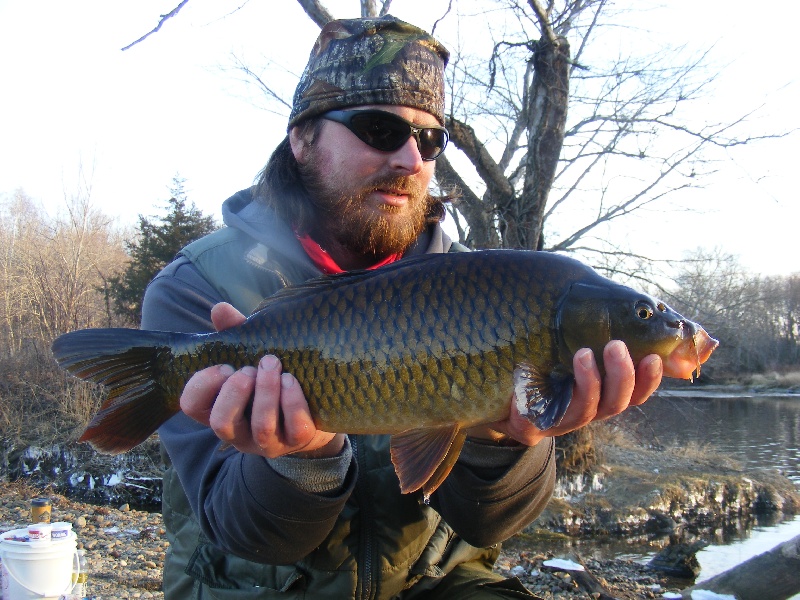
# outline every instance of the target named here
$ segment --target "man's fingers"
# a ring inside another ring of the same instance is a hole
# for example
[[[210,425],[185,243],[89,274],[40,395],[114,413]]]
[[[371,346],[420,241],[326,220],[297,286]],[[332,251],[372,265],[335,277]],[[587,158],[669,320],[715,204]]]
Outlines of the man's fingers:
[[[283,416],[284,433],[286,445],[294,451],[301,451],[313,440],[316,433],[316,428],[311,415],[309,407],[301,388],[295,377],[288,373],[283,373],[281,377],[281,408]]]
[[[251,423],[252,438],[265,455],[271,457],[280,456],[290,452],[301,451],[313,440],[316,431],[306,399],[297,380],[290,373],[281,373],[280,366],[274,367],[273,361],[278,362],[274,357],[265,357],[261,362]]]
[[[213,306],[211,310],[211,317],[212,323],[217,331],[221,331],[239,325],[245,321],[245,316],[231,305],[225,302],[221,302]]]
[[[636,369],[635,385],[630,402],[631,405],[641,405],[653,394],[660,385],[663,374],[663,360],[656,354],[647,356],[641,360]]]
[[[192,376],[185,386],[180,399],[180,408],[186,415],[207,426],[209,425],[210,415],[218,394],[223,385],[234,372],[234,368],[229,365],[217,365],[199,371]]]
[[[237,445],[241,443],[243,435],[249,427],[249,421],[246,412],[255,388],[256,374],[256,368],[248,366],[239,370],[229,377],[220,390],[210,414],[209,425],[220,439]],[[245,437],[249,440],[249,431]]]
[[[603,360],[605,376],[601,376],[592,351],[587,348],[580,349],[573,357],[573,365],[575,381],[571,401],[561,422],[545,432],[540,432],[516,411],[516,405],[512,402],[511,413],[507,420],[490,425],[493,429],[505,433],[523,444],[534,445],[545,435],[558,436],[584,426],[593,421],[605,419],[621,413],[631,405],[637,405],[646,401],[660,383],[663,369],[661,359],[656,355],[646,356],[635,369],[627,348],[622,341],[613,340],[604,347]],[[482,436],[481,431],[475,430],[476,435]]]
[[[612,340],[605,347],[603,353],[603,359],[605,370],[605,376],[603,382],[601,401],[598,406],[596,419],[605,419],[621,413],[628,408],[635,383],[635,372],[632,360],[624,343],[618,340]]]
[[[578,350],[573,359],[573,365],[575,380],[572,398],[561,424],[567,431],[580,427],[592,421],[596,415],[601,394],[602,386],[602,380],[592,351],[587,348]]]
[[[283,454],[283,443],[281,405],[281,364],[275,356],[267,355],[259,361],[256,388],[250,424],[253,441],[266,456],[274,457]]]

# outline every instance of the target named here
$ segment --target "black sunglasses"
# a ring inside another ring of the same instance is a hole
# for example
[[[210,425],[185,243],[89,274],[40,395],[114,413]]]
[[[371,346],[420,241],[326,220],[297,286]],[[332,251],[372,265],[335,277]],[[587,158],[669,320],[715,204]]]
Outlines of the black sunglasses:
[[[435,159],[444,151],[449,139],[449,134],[445,128],[437,126],[421,127],[392,113],[379,110],[335,110],[323,114],[322,118],[340,123],[346,127],[363,142],[377,150],[389,152],[399,149],[411,136],[415,137],[421,158],[426,161],[431,161]]]

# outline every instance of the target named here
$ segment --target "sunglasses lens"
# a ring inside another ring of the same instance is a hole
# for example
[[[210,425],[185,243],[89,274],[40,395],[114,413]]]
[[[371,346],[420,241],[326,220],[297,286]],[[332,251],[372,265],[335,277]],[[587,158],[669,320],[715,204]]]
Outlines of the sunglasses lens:
[[[396,121],[381,115],[367,113],[353,116],[350,121],[350,129],[363,141],[374,148],[384,151],[393,151],[400,147],[410,136],[410,127],[401,121]]]
[[[419,148],[422,159],[431,160],[437,157],[443,152],[448,140],[447,135],[444,130],[427,128],[419,132]]]
[[[354,115],[350,118],[348,126],[355,135],[364,142],[372,147],[382,151],[394,151],[401,147],[412,134],[411,126],[402,120],[383,113],[372,113],[365,111],[364,113]],[[443,150],[447,142],[447,136],[444,130],[429,128],[422,128],[419,133],[419,149],[421,157],[426,160],[431,160],[437,157]]]

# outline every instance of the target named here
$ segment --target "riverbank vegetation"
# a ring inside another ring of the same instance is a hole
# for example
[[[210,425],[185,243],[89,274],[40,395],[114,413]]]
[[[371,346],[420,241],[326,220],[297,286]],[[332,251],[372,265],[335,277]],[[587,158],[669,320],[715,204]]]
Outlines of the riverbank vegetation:
[[[773,371],[765,373],[754,373],[748,374],[742,377],[744,384],[756,389],[773,389],[795,391],[800,391],[800,371],[789,371],[782,373]]]
[[[747,377],[757,376],[787,383],[798,380],[797,367],[800,363],[800,272],[783,277],[765,277],[749,273],[742,268],[734,256],[718,251],[698,250],[677,266],[672,284],[665,292],[666,300],[683,315],[702,324],[721,343],[708,365],[707,374],[722,382],[731,380],[744,382]]]
[[[670,535],[692,540],[701,535],[710,540],[720,536],[729,529],[747,529],[756,518],[779,519],[800,513],[800,490],[788,479],[775,470],[750,469],[729,455],[716,450],[710,445],[693,442],[687,444],[673,443],[662,445],[647,429],[611,421],[595,428],[596,445],[600,450],[599,460],[589,475],[562,477],[557,496],[527,533],[535,536],[537,528],[564,533],[572,539],[581,537],[624,536],[629,540],[639,536],[646,537],[655,544],[668,544]]]
[[[182,246],[217,227],[212,218],[203,215],[187,199],[183,191],[183,181],[177,177],[173,182],[165,213],[159,217],[140,216],[137,229],[120,228],[107,216],[92,206],[88,192],[66,200],[63,212],[49,216],[38,203],[19,190],[12,198],[0,198],[0,424],[3,446],[44,445],[75,440],[102,402],[102,390],[71,378],[58,369],[49,351],[54,337],[71,330],[96,327],[136,327],[140,318],[141,298],[147,284],[158,271],[171,260]]]

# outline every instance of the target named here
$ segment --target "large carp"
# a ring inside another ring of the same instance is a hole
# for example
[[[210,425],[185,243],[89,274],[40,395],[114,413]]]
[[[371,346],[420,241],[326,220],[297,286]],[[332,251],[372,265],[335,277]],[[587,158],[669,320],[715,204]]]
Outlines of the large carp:
[[[404,493],[421,489],[429,495],[447,476],[463,445],[466,428],[505,419],[512,403],[543,431],[559,423],[572,396],[572,357],[579,348],[592,348],[602,371],[602,349],[610,339],[624,340],[635,363],[652,352],[662,356],[665,376],[690,379],[718,344],[700,327],[650,296],[608,280],[576,260],[545,252],[491,250],[466,253],[435,254],[400,261],[374,271],[361,271],[317,279],[275,293],[241,325],[221,332],[192,334],[122,329],[88,329],[68,333],[55,340],[51,349],[59,365],[80,378],[108,386],[109,396],[80,438],[102,451],[118,454],[142,442],[179,409],[179,397],[191,374],[212,364],[254,365],[267,353],[279,356],[284,370],[298,378],[318,429],[330,432],[392,434],[392,458]]]

